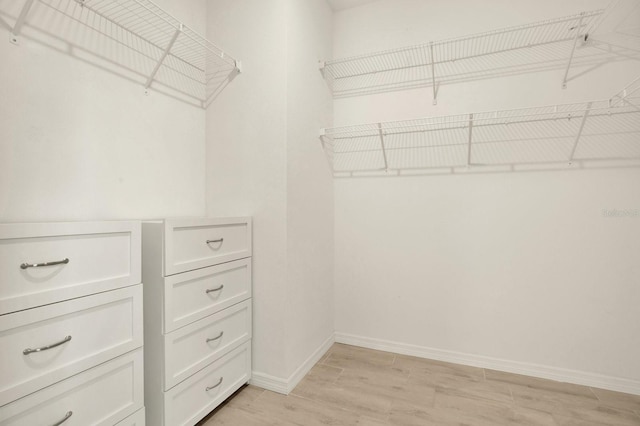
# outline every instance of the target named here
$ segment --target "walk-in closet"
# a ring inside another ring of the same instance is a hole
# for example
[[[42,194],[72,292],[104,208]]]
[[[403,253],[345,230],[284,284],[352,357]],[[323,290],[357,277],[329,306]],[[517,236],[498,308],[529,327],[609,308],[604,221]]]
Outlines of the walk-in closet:
[[[0,0],[0,143],[0,426],[326,426],[640,426],[640,29],[640,0]]]

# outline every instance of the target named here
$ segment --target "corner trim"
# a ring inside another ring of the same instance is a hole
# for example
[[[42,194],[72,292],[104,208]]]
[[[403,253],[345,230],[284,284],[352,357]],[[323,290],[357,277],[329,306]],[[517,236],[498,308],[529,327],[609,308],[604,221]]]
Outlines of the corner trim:
[[[640,381],[580,371],[489,357],[426,347],[336,332],[335,337],[335,342],[372,349],[430,359],[501,371],[581,385],[633,394],[640,395]]]
[[[335,335],[332,333],[290,376],[286,379],[269,375],[261,372],[253,371],[250,383],[251,384],[264,389],[287,395],[291,392],[311,369],[331,347],[335,341]]]

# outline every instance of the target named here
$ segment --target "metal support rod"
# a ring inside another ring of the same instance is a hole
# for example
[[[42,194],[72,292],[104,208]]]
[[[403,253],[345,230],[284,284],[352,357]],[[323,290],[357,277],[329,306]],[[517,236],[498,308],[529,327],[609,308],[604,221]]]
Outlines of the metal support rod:
[[[435,77],[435,59],[433,47],[433,42],[430,42],[430,49],[431,71],[432,76],[433,96],[433,105],[437,105],[437,89]]]
[[[156,66],[151,74],[148,78],[145,84],[145,89],[148,89],[151,85],[156,75],[164,61],[169,54],[172,48],[178,37],[183,30],[183,26],[181,23],[179,28],[174,34],[163,54],[156,65]]]
[[[627,98],[629,98],[637,92],[640,88],[640,77],[634,80],[626,87],[619,92],[614,95],[609,101],[609,106],[612,107],[618,105],[621,101],[624,105],[625,102],[629,102]]]
[[[378,123],[378,127],[379,135],[381,143],[382,150],[384,162],[385,170],[388,170],[388,162],[385,145],[384,142],[384,136],[381,123]]]
[[[26,1],[22,9],[14,26],[11,31],[11,42],[15,44],[18,42],[18,37],[21,31],[21,29],[25,22],[27,16],[35,0],[26,0]]]
[[[468,151],[467,162],[467,166],[471,165],[472,142],[473,128],[473,114],[469,114],[469,124],[468,129],[469,127],[468,140]]]
[[[575,27],[576,33],[574,37],[572,48],[566,68],[563,80],[562,87],[565,90],[567,86],[567,81],[569,72],[577,45],[578,38],[580,37],[580,31],[582,27],[582,23],[584,18],[584,12],[580,13],[580,18],[577,27]]]
[[[574,158],[575,153],[577,149],[578,145],[580,139],[587,119],[591,108],[592,104],[593,103],[589,102],[586,109],[581,122],[571,153],[569,161],[572,162]]]

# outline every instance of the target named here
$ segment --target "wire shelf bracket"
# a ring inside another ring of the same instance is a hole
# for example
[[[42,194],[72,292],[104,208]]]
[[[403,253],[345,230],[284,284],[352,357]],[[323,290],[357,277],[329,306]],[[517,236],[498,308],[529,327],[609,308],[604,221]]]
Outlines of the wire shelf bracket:
[[[180,23],[180,27],[175,32],[169,43],[151,74],[148,78],[145,84],[145,93],[148,94],[148,90],[150,87],[156,75],[166,58],[169,54],[175,43],[178,37],[184,29],[184,25]],[[84,2],[84,0],[79,1]]]
[[[584,129],[587,119],[593,103],[589,102],[586,107],[574,144],[572,148],[569,160],[569,165],[573,162],[576,151],[577,150],[579,141]]]
[[[583,22],[585,14],[584,12],[580,14],[580,18],[577,25],[575,29],[575,34],[571,50],[565,71],[562,83],[562,88],[565,89],[567,88],[568,77],[577,45],[578,43],[578,39],[582,36],[580,32],[583,26]],[[588,37],[588,32],[587,35],[583,35],[585,42]]]
[[[430,53],[431,69],[432,84],[433,90],[433,105],[437,105],[437,86],[435,76],[435,64],[436,64],[433,46],[433,42],[432,41],[429,45],[430,49]]]
[[[385,171],[388,171],[388,162],[386,150],[384,140],[384,134],[382,128],[382,124],[378,122],[378,129],[381,145],[384,163],[384,167]]]
[[[17,45],[19,44],[19,38],[21,30],[26,20],[26,18],[35,0],[26,0],[26,1],[18,17],[18,18],[11,31],[10,42]]]
[[[135,70],[144,78],[143,87],[146,95],[155,87],[155,83],[183,94],[203,108],[207,107],[226,85],[242,72],[241,63],[149,0],[37,0],[42,4],[93,30],[108,41],[129,49],[141,59],[137,62],[141,68]],[[11,31],[10,42],[18,44],[19,36],[35,0],[26,0]],[[124,63],[119,64],[127,69]],[[75,11],[71,5],[75,5]]]

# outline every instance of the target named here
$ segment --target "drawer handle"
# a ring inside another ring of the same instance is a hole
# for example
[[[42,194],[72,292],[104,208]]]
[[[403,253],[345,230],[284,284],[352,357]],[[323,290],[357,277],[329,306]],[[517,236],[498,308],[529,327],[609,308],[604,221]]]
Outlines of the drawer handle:
[[[62,341],[49,345],[34,349],[28,348],[24,350],[23,349],[23,354],[26,355],[37,352],[45,351],[54,348],[70,341],[71,341],[72,337],[70,336],[66,336]]]
[[[208,387],[206,387],[205,391],[207,392],[211,390],[216,388],[221,385],[223,381],[223,377],[221,377],[218,382],[218,383],[212,386]]]
[[[222,290],[224,287],[224,285],[220,285],[220,286],[214,289],[208,289],[206,290],[206,294],[213,293],[211,292],[216,292]]]
[[[63,419],[59,421],[52,425],[53,426],[58,426],[62,424],[68,420],[73,414],[73,412],[72,411],[68,411]]]
[[[31,264],[27,263],[23,263],[19,266],[22,270],[34,267],[42,267],[58,265],[63,264],[68,264],[70,260],[67,258],[64,259],[59,261],[46,262],[42,263],[37,263]]]
[[[217,337],[213,338],[207,338],[206,342],[209,343],[213,341],[219,340],[223,336],[224,332],[222,330]]]
[[[224,238],[218,238],[220,239],[210,240],[206,240],[206,244],[218,243],[222,243],[224,240]]]

